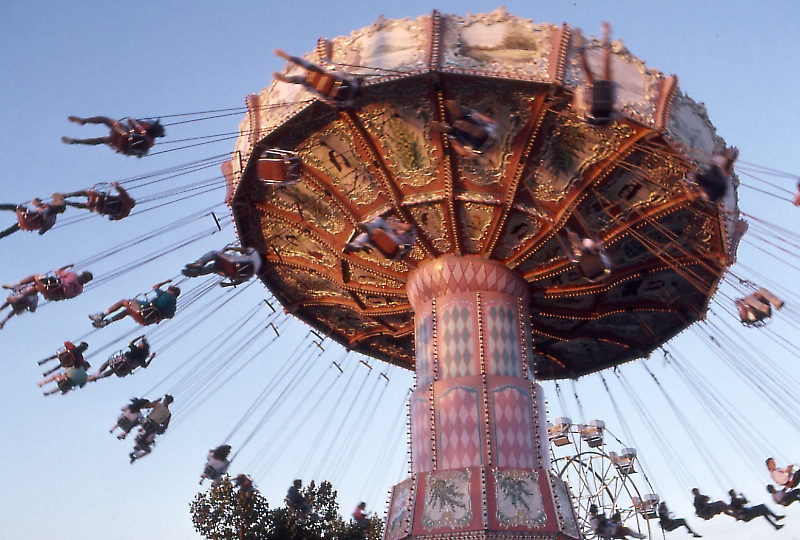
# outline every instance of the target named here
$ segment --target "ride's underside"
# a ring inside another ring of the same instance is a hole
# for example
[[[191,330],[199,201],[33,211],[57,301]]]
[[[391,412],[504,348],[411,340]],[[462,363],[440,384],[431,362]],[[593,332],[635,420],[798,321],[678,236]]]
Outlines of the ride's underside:
[[[674,80],[647,69],[626,51],[615,50],[616,74],[646,79],[640,100],[624,104],[622,113],[608,129],[589,126],[571,98],[583,81],[568,28],[538,25],[497,12],[465,19],[437,14],[412,21],[382,21],[354,36],[333,40],[334,62],[383,67],[383,71],[351,69],[368,77],[354,106],[338,110],[319,101],[304,102],[310,95],[299,89],[291,96],[292,111],[279,110],[292,85],[277,83],[253,100],[232,167],[229,201],[242,245],[256,247],[266,259],[260,277],[289,312],[348,348],[412,370],[414,363],[414,320],[405,291],[406,278],[419,262],[448,253],[494,260],[521,274],[530,286],[537,378],[575,377],[642,357],[705,315],[707,305],[736,250],[731,238],[736,215],[735,196],[718,206],[688,199],[682,181],[696,159],[724,146],[700,108],[677,91]],[[487,115],[499,122],[500,138],[483,160],[469,160],[454,153],[447,138],[430,127],[433,121],[447,122],[446,99]],[[418,240],[406,261],[389,261],[374,251],[344,254],[341,247],[357,233],[356,225],[378,215],[393,216],[418,228]],[[611,273],[599,283],[588,282],[570,259],[566,230],[602,241],[613,264]],[[257,158],[269,147],[298,151],[305,170],[298,184],[280,187],[266,185],[257,178]],[[421,60],[367,56],[357,38],[399,30],[416,31]],[[489,48],[469,44],[488,32],[507,36],[511,28],[516,37]],[[458,55],[447,48],[457,30]],[[309,58],[322,63],[320,50]],[[518,66],[534,66],[529,74]]]

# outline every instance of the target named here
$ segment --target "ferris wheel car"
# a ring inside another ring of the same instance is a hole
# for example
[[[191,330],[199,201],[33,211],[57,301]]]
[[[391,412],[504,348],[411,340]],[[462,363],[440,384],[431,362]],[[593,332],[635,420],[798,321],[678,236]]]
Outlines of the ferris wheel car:
[[[264,151],[258,161],[257,168],[258,179],[266,185],[275,186],[283,186],[296,184],[302,176],[302,161],[297,152],[288,151],[279,149],[269,149]]]
[[[634,464],[637,453],[635,448],[623,448],[620,454],[613,452],[608,452],[609,456],[620,474],[625,475],[637,473]]]
[[[658,506],[660,498],[657,494],[651,493],[645,495],[641,498],[632,495],[631,499],[635,510],[646,519],[654,519],[658,518]]]
[[[601,420],[593,420],[587,425],[579,424],[578,428],[581,439],[591,448],[596,448],[603,445],[603,436],[605,428],[605,423]]]
[[[569,436],[571,424],[571,419],[564,417],[560,417],[555,420],[555,425],[548,425],[548,437],[551,443],[559,447],[567,445],[571,442]]]

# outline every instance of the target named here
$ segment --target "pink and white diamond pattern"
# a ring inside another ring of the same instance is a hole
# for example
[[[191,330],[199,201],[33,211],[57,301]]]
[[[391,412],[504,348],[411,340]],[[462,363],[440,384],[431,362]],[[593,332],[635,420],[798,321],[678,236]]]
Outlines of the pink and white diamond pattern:
[[[411,399],[410,409],[411,421],[411,430],[412,468],[413,472],[428,471],[432,469],[431,436],[430,405],[427,399],[414,395]],[[427,388],[423,391],[427,392]]]
[[[521,353],[519,338],[520,327],[517,318],[517,310],[503,302],[487,302],[483,309],[483,317],[485,324],[484,340],[485,346],[484,354],[488,362],[488,374],[493,375],[522,377],[520,357]]]
[[[454,469],[473,466],[478,466],[482,464],[482,456],[480,440],[479,417],[479,394],[477,389],[461,387],[454,387],[442,393],[438,398],[438,421],[439,459],[437,465],[438,469]]]
[[[407,283],[406,289],[409,301],[413,309],[418,310],[427,302],[444,294],[471,291],[499,292],[517,297],[527,297],[528,292],[527,283],[511,271],[496,263],[472,257],[458,257],[451,255],[445,255],[422,265],[412,274]]]
[[[433,349],[433,341],[432,337],[433,325],[433,319],[431,315],[424,317],[420,317],[415,319],[416,326],[415,331],[415,355],[417,382],[418,387],[427,386],[434,378]]]
[[[441,380],[457,377],[471,376],[475,374],[475,350],[473,306],[454,301],[450,304],[437,308],[437,328],[439,353],[438,358],[438,366]]]
[[[498,467],[525,468],[529,469],[534,467],[534,458],[529,397],[523,389],[515,386],[505,386],[491,391],[492,397],[497,463]]]

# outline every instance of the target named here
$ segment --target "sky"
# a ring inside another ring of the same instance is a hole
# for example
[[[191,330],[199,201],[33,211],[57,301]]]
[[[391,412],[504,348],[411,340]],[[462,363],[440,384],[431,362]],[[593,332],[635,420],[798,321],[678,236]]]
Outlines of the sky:
[[[140,202],[131,218],[116,223],[71,209],[47,235],[21,232],[0,240],[0,283],[74,263],[96,273],[96,281],[77,299],[48,305],[10,321],[0,336],[6,391],[0,394],[0,540],[101,537],[115,540],[151,538],[196,539],[188,511],[209,448],[228,442],[238,452],[230,471],[250,473],[271,504],[278,507],[292,478],[333,480],[346,516],[360,499],[382,514],[387,490],[407,475],[405,400],[413,378],[405,371],[353,356],[328,341],[319,350],[307,328],[262,303],[269,293],[258,283],[228,291],[217,287],[200,296],[203,281],[184,281],[182,303],[175,319],[145,331],[158,354],[151,368],[123,379],[106,379],[64,396],[41,396],[39,360],[53,354],[65,340],[87,339],[93,368],[141,332],[129,319],[94,333],[87,317],[119,299],[143,293],[165,278],[180,279],[180,267],[207,251],[235,241],[216,162],[233,148],[233,139],[184,148],[206,140],[197,137],[235,133],[242,114],[180,124],[185,113],[243,107],[245,95],[261,90],[284,63],[271,53],[277,47],[298,55],[313,49],[318,38],[345,35],[378,19],[416,17],[438,9],[444,13],[490,12],[498,5],[483,1],[402,2],[153,2],[49,2],[34,0],[3,5],[0,36],[0,203],[16,203],[123,179]],[[702,389],[688,387],[660,354],[604,374],[609,393],[598,376],[546,387],[550,418],[569,416],[578,422],[599,418],[628,446],[636,446],[653,489],[706,538],[744,539],[772,531],[763,523],[740,524],[722,516],[706,523],[691,515],[690,488],[696,485],[717,499],[733,486],[755,502],[768,502],[763,461],[770,454],[783,463],[800,460],[797,425],[782,418],[766,387],[754,390],[743,381],[713,349],[704,330],[690,329],[669,345],[697,371],[695,376],[727,398],[729,416],[710,415]],[[681,89],[705,106],[720,135],[741,150],[740,162],[800,174],[796,145],[799,69],[795,33],[800,21],[800,7],[794,2],[606,2],[506,2],[508,12],[540,22],[567,23],[595,36],[606,19],[633,54],[667,74],[677,74]],[[727,300],[721,298],[710,321],[750,353],[763,353],[766,360],[752,367],[789,386],[796,371],[797,320],[788,307],[765,329],[746,329],[724,314]],[[100,137],[103,128],[67,123],[67,116],[164,117],[168,137],[145,159],[124,157],[104,148],[66,146],[59,137]],[[169,392],[175,396],[173,424],[149,456],[130,466],[127,456],[133,441],[120,442],[108,433],[120,409],[132,396],[156,398]],[[752,268],[776,282],[789,298],[800,297],[789,252],[782,263],[759,250],[763,237],[752,235],[743,244],[735,273],[746,277]],[[797,208],[743,185],[739,205],[747,213],[796,231]],[[792,506],[777,538],[800,537],[800,513]],[[130,180],[201,160],[206,167],[171,179],[167,173]],[[791,191],[795,180],[761,176]],[[0,211],[0,228],[13,223],[13,213]],[[743,183],[765,190],[763,182],[741,175]],[[661,387],[652,386],[645,364],[660,379]],[[136,241],[154,230],[164,234]],[[212,210],[224,227],[216,229]],[[641,475],[634,480],[649,491]]]

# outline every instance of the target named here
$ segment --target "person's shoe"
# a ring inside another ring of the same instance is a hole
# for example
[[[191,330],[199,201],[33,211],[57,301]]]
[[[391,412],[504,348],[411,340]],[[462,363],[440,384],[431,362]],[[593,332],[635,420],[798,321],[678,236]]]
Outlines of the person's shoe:
[[[776,530],[779,530],[784,527],[784,524],[776,524],[775,527]]]
[[[81,118],[74,116],[69,116],[68,119],[70,122],[77,123],[81,125],[85,125],[86,122]]]
[[[693,533],[694,538],[702,538],[702,535],[695,533]]]
[[[65,136],[61,138],[62,142],[68,144],[76,144],[76,140],[71,138],[65,137]]]
[[[351,243],[345,243],[343,250],[344,253],[347,254],[361,251],[362,247],[357,246]]]
[[[88,315],[92,322],[92,325],[96,328],[101,328],[105,327],[108,323],[108,321],[104,320],[104,316],[103,313],[96,313],[98,314]]]

